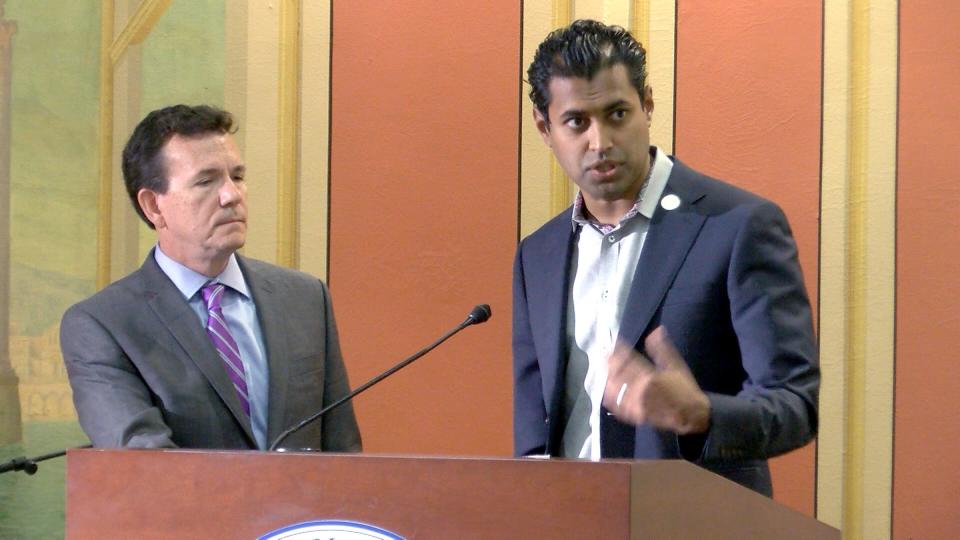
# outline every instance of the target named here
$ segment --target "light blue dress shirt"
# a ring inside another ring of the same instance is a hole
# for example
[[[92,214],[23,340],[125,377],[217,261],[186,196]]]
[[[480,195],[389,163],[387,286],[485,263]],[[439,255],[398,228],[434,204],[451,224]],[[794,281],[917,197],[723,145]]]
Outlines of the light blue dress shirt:
[[[238,346],[246,375],[252,428],[259,449],[268,448],[267,434],[268,386],[269,377],[265,346],[254,302],[238,264],[235,255],[231,255],[227,266],[220,275],[210,278],[188,268],[168,257],[157,244],[154,252],[156,262],[179,290],[198,317],[202,328],[206,328],[208,313],[200,291],[204,284],[210,281],[222,282],[226,287],[221,305],[228,328]]]

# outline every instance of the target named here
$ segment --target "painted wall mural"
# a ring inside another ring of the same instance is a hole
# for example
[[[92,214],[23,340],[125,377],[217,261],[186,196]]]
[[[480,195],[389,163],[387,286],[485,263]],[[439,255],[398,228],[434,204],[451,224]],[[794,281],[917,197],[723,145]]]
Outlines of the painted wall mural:
[[[118,30],[123,28],[140,7],[158,2],[81,0],[61,0],[39,3],[27,0],[0,0],[0,147],[0,194],[9,204],[0,203],[0,248],[0,272],[8,289],[0,288],[0,311],[5,317],[0,339],[6,347],[0,355],[0,462],[19,455],[37,455],[87,443],[78,425],[58,341],[60,317],[68,306],[97,291],[99,211],[98,127],[100,119],[100,50],[103,6],[112,8]],[[152,109],[173,102],[224,104],[224,3],[216,0],[170,2],[143,41],[129,46],[115,68],[113,93],[115,139],[121,146],[137,120]],[[55,537],[63,535],[63,460],[45,462],[35,477],[8,474],[0,477],[0,537]],[[117,237],[130,238],[131,260],[138,263],[153,244],[152,234],[132,216],[119,174],[112,175],[119,214],[114,223]],[[118,172],[120,146],[114,146],[114,160]]]

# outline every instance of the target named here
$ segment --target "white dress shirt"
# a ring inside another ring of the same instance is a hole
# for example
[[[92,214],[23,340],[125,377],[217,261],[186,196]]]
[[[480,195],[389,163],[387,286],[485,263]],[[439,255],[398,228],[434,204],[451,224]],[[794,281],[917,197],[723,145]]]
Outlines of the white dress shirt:
[[[569,355],[566,370],[564,400],[564,415],[566,422],[561,444],[561,456],[599,460],[601,456],[600,435],[600,408],[607,377],[607,360],[614,347],[650,221],[669,178],[673,163],[666,154],[651,146],[651,169],[634,206],[615,226],[588,221],[585,217],[582,194],[578,193],[572,217],[574,227],[578,233],[571,260],[571,284],[568,301],[566,330]]]

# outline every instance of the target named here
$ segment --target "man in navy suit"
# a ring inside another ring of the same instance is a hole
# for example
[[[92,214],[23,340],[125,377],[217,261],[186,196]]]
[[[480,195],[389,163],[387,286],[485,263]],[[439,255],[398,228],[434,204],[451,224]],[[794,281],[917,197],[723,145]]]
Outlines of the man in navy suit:
[[[787,219],[775,203],[701,174],[649,144],[649,129],[654,103],[646,78],[644,49],[626,30],[592,21],[578,21],[549,35],[540,46],[528,71],[535,122],[542,137],[579,191],[573,205],[521,242],[515,259],[513,340],[515,454],[583,458],[684,458],[766,495],[773,494],[767,459],[808,443],[816,434],[819,375],[811,312]]]

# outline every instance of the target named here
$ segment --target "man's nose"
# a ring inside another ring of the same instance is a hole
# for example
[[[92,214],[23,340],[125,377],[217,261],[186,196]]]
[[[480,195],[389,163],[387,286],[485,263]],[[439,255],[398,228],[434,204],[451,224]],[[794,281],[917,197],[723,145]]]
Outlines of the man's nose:
[[[597,152],[604,152],[610,149],[612,145],[612,141],[608,129],[599,122],[594,122],[588,129],[587,136],[588,134],[589,150]]]
[[[243,200],[244,192],[244,186],[241,181],[239,182],[230,177],[227,177],[219,191],[221,206],[230,206],[238,203]]]

